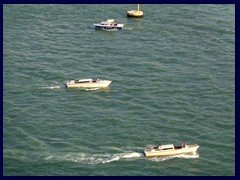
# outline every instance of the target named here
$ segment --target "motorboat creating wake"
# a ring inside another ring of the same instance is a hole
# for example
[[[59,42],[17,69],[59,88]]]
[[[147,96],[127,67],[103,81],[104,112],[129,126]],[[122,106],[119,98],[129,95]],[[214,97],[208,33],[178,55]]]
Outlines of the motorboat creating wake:
[[[200,146],[196,144],[192,145],[187,145],[186,143],[182,143],[184,144],[178,146],[178,145],[171,144],[163,145],[160,144],[156,146],[149,145],[144,149],[144,153],[146,157],[166,156],[172,155],[183,154],[191,153],[195,153],[199,147]]]
[[[84,88],[101,88],[108,87],[111,83],[113,81],[108,80],[94,79],[80,79],[78,80],[71,80],[65,83],[65,86],[69,88],[71,87]]]

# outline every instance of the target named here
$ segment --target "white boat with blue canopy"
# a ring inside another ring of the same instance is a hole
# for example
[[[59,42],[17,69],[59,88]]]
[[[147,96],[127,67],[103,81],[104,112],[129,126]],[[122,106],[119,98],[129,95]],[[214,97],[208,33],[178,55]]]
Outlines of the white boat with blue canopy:
[[[94,26],[99,29],[110,30],[115,30],[113,29],[120,30],[123,28],[124,24],[119,24],[115,23],[114,19],[108,19],[107,21],[103,21],[100,23],[95,23]]]

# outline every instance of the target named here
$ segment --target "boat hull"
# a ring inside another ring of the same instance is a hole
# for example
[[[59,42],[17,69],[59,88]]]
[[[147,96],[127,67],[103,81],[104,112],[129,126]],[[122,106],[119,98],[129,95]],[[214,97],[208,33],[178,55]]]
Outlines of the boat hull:
[[[155,149],[149,150],[144,150],[144,153],[146,157],[150,157],[165,156],[169,156],[173,155],[182,154],[195,153],[199,147],[198,145],[188,145],[188,147],[186,148],[178,149],[162,150]]]
[[[122,24],[120,24],[116,26],[104,25],[94,24],[94,25],[97,29],[112,30],[121,30],[122,29],[124,25]]]
[[[94,82],[80,83],[75,83],[71,84],[67,82],[65,85],[66,87],[71,88],[101,88],[108,87],[111,83],[113,81],[106,80],[102,80],[98,82]]]
[[[131,11],[127,11],[127,16],[130,17],[143,17],[143,12],[142,11],[130,10]]]

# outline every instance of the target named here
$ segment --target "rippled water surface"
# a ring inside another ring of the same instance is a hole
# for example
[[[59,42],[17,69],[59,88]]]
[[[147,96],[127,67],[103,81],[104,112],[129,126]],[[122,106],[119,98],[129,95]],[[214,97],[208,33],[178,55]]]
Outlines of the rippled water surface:
[[[161,5],[141,4],[141,10],[145,13],[142,19],[126,18],[126,11],[137,7],[133,4],[101,5],[78,5],[3,5],[3,157],[3,175],[111,175],[172,176],[235,175],[235,5]],[[179,144],[183,142],[200,145],[197,154],[154,158],[145,158],[143,152],[144,147],[149,144]],[[97,77],[113,81],[108,88],[91,90],[69,89],[64,87],[64,82],[73,79]],[[120,31],[109,32],[95,29],[92,24],[114,18],[117,23],[125,23],[124,28]]]

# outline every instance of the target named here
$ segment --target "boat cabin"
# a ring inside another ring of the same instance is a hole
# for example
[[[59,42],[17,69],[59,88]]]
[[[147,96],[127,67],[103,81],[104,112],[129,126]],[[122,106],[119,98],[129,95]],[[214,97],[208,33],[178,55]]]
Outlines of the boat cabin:
[[[158,149],[164,150],[167,150],[174,149],[174,145],[173,144],[169,144],[167,145],[160,145],[159,144]]]
[[[90,79],[81,79],[79,80],[75,80],[75,83],[91,83],[98,82],[101,80],[97,79],[96,80]]]
[[[81,80],[76,80],[77,83],[82,83],[91,82],[93,80],[91,79],[79,79]]]
[[[155,146],[154,149],[161,150],[167,150],[174,149],[172,150],[176,149],[174,150],[179,149],[188,148],[188,146],[185,142],[180,145],[176,145],[172,144],[163,145],[159,144],[156,148]]]
[[[101,22],[101,25],[117,25],[114,21],[114,19],[109,19],[109,20]]]

